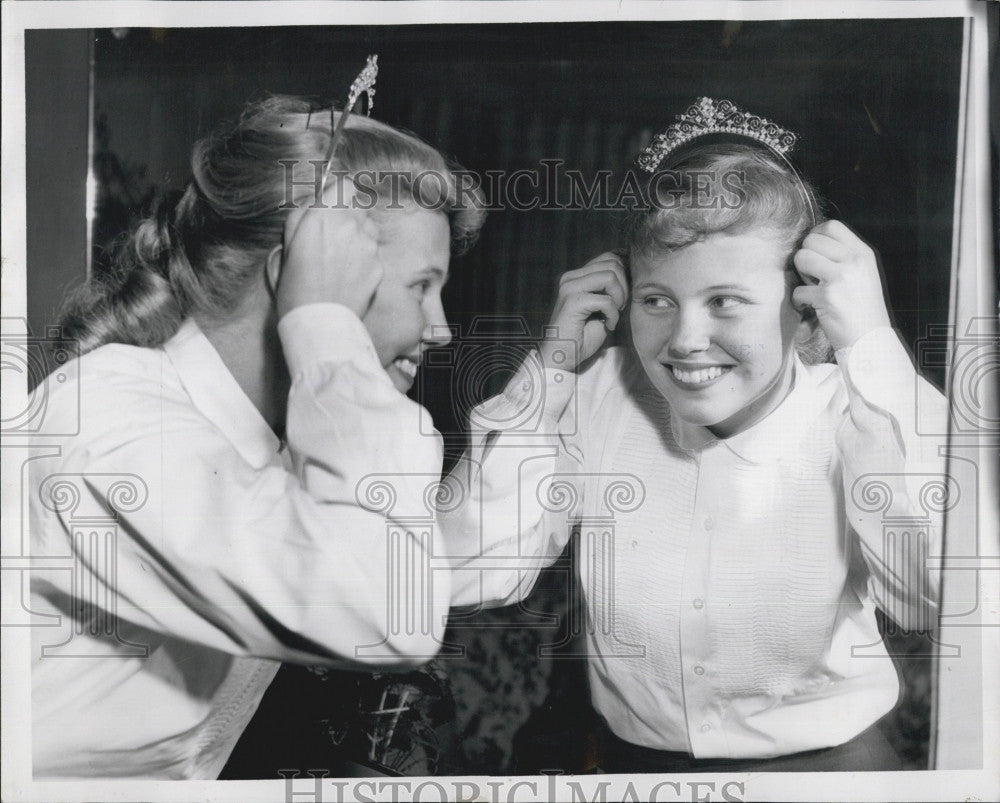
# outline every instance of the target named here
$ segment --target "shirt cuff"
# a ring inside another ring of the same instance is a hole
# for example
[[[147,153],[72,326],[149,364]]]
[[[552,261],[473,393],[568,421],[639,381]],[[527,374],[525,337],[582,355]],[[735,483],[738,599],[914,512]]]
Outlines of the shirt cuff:
[[[296,307],[283,315],[278,324],[278,330],[290,374],[293,378],[312,366],[332,362],[355,361],[381,367],[370,335],[356,314],[344,305],[331,302],[320,302]]]
[[[867,332],[851,346],[838,350],[835,356],[849,387],[859,394],[867,403],[886,411],[900,410],[901,405],[908,405],[911,411],[915,404],[915,369],[908,353],[894,330],[888,327],[880,327]]]
[[[543,366],[539,353],[533,349],[504,389],[503,395],[507,402],[518,410],[530,409],[540,405],[540,413],[543,420],[553,423],[558,420],[575,392],[576,374],[570,371]]]
[[[500,432],[539,435],[555,435],[559,420],[575,391],[576,373],[557,369],[544,369],[537,351],[531,351],[510,380],[502,393],[487,400],[473,409],[470,415],[470,427],[473,432]]]

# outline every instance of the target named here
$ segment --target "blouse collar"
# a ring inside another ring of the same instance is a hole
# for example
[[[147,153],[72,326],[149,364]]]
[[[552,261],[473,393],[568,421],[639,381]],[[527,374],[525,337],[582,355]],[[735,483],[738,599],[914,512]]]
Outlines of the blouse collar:
[[[163,347],[194,405],[233,445],[248,463],[258,469],[267,465],[279,451],[280,441],[228,369],[219,354],[194,320],[189,318]]]
[[[792,389],[782,402],[763,419],[747,429],[728,438],[719,439],[705,427],[691,424],[674,415],[670,417],[671,426],[676,443],[685,451],[699,451],[716,443],[723,445],[744,461],[757,464],[773,462],[799,442],[802,435],[816,417],[816,382],[797,355],[793,355],[793,382]]]

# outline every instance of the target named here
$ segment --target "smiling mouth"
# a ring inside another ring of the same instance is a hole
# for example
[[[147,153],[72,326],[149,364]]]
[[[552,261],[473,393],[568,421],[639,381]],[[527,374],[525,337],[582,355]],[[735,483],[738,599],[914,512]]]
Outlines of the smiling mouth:
[[[399,357],[394,360],[392,364],[394,366],[412,382],[415,378],[419,367],[419,363],[412,359],[407,357]]]
[[[669,365],[668,367],[673,377],[680,383],[686,385],[702,385],[710,382],[718,378],[732,370],[732,366],[714,366],[692,370],[683,369],[673,365]]]

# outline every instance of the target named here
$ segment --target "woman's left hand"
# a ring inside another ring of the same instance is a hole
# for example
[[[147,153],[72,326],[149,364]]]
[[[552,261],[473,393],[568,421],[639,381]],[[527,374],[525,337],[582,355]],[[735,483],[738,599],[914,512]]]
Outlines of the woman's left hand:
[[[285,223],[283,247],[272,252],[280,257],[280,270],[275,270],[273,258],[269,258],[269,276],[276,287],[274,294],[279,317],[298,306],[319,302],[335,302],[347,307],[361,319],[369,308],[383,275],[383,270],[378,258],[378,228],[368,212],[355,204],[355,187],[350,178],[337,179],[342,182],[337,203],[327,207],[301,206],[290,213]]]
[[[813,308],[826,335],[835,350],[853,345],[860,337],[873,329],[891,325],[884,297],[877,257],[874,251],[843,223],[832,220],[818,225],[811,230],[794,256],[795,267],[807,284],[794,289],[792,298],[795,305]]]

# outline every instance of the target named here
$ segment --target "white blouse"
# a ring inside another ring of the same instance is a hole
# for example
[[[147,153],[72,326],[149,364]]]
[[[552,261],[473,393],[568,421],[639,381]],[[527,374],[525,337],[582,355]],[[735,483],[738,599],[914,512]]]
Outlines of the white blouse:
[[[53,626],[33,628],[33,752],[35,777],[109,776],[208,779],[217,777],[281,661],[353,665],[418,663],[437,652],[437,637],[426,628],[390,625],[390,551],[401,550],[424,566],[438,538],[393,526],[393,510],[422,511],[429,520],[426,477],[439,477],[443,446],[424,409],[397,391],[380,365],[366,330],[354,314],[338,304],[314,304],[292,310],[279,322],[279,334],[292,378],[287,417],[288,449],[284,449],[196,324],[190,321],[160,350],[109,344],[61,368],[64,379],[47,402],[46,429],[36,440],[28,487],[32,556],[52,559],[53,570],[32,572],[32,610],[52,615]],[[442,620],[449,604],[448,572],[438,572],[431,592],[392,610],[419,621]],[[394,474],[395,507],[358,491],[367,475]]]
[[[917,437],[914,404],[918,376],[893,330],[873,330],[837,356],[838,365],[794,366],[794,389],[775,411],[748,430],[724,440],[675,417],[628,352],[612,347],[578,376],[550,370],[543,382],[536,362],[525,364],[505,392],[474,411],[473,449],[453,475],[466,499],[441,519],[457,570],[453,578],[453,605],[509,604],[527,596],[540,570],[559,556],[575,526],[580,530],[578,566],[586,604],[586,638],[592,703],[618,737],[650,748],[688,752],[696,757],[752,758],[774,756],[837,745],[864,731],[894,706],[899,682],[877,631],[876,605],[905,626],[927,628],[935,622],[938,578],[926,570],[927,555],[940,555],[941,515],[930,500],[945,483],[938,438]],[[934,390],[927,394],[945,421],[945,400]]]

